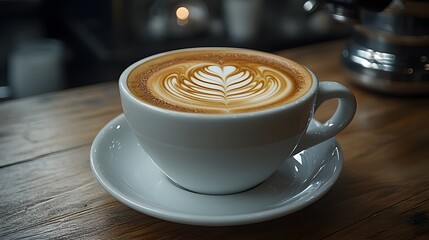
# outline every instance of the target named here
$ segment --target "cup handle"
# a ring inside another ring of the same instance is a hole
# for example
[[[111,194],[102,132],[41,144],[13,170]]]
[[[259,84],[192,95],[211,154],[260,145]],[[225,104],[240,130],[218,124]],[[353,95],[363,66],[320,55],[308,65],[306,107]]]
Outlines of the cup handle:
[[[350,90],[340,83],[328,81],[319,82],[319,86],[318,93],[315,105],[315,112],[319,108],[322,103],[330,99],[338,99],[338,105],[336,110],[332,116],[324,123],[316,127],[307,129],[307,130],[301,139],[298,145],[293,152],[291,156],[292,156],[306,149],[333,137],[345,128],[352,120],[355,114],[357,105],[355,97]]]

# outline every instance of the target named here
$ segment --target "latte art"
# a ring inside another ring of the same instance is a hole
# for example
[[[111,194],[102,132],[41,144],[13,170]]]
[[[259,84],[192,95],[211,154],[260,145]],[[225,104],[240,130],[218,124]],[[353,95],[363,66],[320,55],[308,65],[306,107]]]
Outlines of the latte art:
[[[290,66],[268,54],[270,57],[258,55],[249,55],[249,51],[244,53],[238,52],[229,53],[218,50],[212,50],[202,53],[195,52],[175,53],[179,56],[163,56],[147,62],[139,66],[131,72],[128,78],[128,86],[134,95],[145,101],[160,107],[178,111],[209,113],[231,113],[251,111],[282,105],[301,96],[309,89],[311,81],[305,79],[311,79],[307,71],[302,66]]]
[[[292,91],[294,83],[286,76],[280,72],[270,68],[262,66],[253,66],[245,67],[237,65],[227,65],[199,63],[191,65],[188,63],[178,66],[176,65],[166,69],[160,73],[152,75],[157,81],[151,81],[151,88],[157,96],[165,101],[180,103],[180,105],[189,108],[201,107],[205,109],[211,109],[215,111],[223,111],[227,112],[244,107],[255,107],[265,105],[269,102],[276,101],[285,97]]]

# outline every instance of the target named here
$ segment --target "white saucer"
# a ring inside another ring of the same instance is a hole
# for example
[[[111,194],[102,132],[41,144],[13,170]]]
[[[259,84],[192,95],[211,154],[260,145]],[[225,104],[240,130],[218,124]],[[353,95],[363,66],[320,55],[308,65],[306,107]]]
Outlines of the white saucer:
[[[279,170],[267,180],[253,189],[237,194],[216,196],[199,194],[187,191],[175,185],[154,165],[149,157],[138,144],[123,115],[121,114],[110,122],[99,132],[94,141],[91,150],[91,167],[94,174],[101,185],[119,201],[140,212],[162,219],[174,222],[196,225],[217,226],[239,225],[264,221],[280,217],[302,209],[322,197],[333,185],[341,172],[343,159],[339,145],[332,139],[302,152],[287,160]]]

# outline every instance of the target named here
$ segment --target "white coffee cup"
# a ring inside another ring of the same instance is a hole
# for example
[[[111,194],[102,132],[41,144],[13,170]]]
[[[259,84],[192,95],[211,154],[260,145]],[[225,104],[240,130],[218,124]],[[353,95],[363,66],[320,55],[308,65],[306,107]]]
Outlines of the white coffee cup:
[[[142,101],[135,97],[127,86],[127,77],[134,68],[152,59],[172,53],[168,52],[143,59],[129,66],[120,77],[119,86],[123,110],[126,118],[143,148],[151,157],[154,163],[173,181],[182,187],[191,191],[206,194],[228,194],[240,192],[252,188],[270,177],[290,156],[333,137],[342,130],[351,122],[356,110],[356,101],[352,92],[342,85],[335,82],[318,82],[317,78],[311,71],[312,85],[308,92],[294,101],[281,106],[258,111],[232,114],[216,114],[190,113],[164,109]],[[338,99],[338,106],[331,118],[321,125],[308,129],[309,124],[313,117],[315,110],[324,102],[330,99]],[[194,51],[194,48],[174,51]]]

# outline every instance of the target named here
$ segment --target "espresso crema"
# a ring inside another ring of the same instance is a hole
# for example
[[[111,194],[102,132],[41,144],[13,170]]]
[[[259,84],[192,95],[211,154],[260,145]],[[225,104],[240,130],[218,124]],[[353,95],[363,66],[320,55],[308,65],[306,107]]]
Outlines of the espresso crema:
[[[249,112],[261,110],[283,105],[296,99],[305,94],[310,88],[312,84],[312,78],[307,69],[300,65],[287,59],[266,53],[249,50],[233,49],[199,49],[195,50],[174,52],[161,55],[144,62],[133,69],[128,76],[127,83],[128,87],[134,96],[143,101],[155,106],[175,111],[220,114]]]

